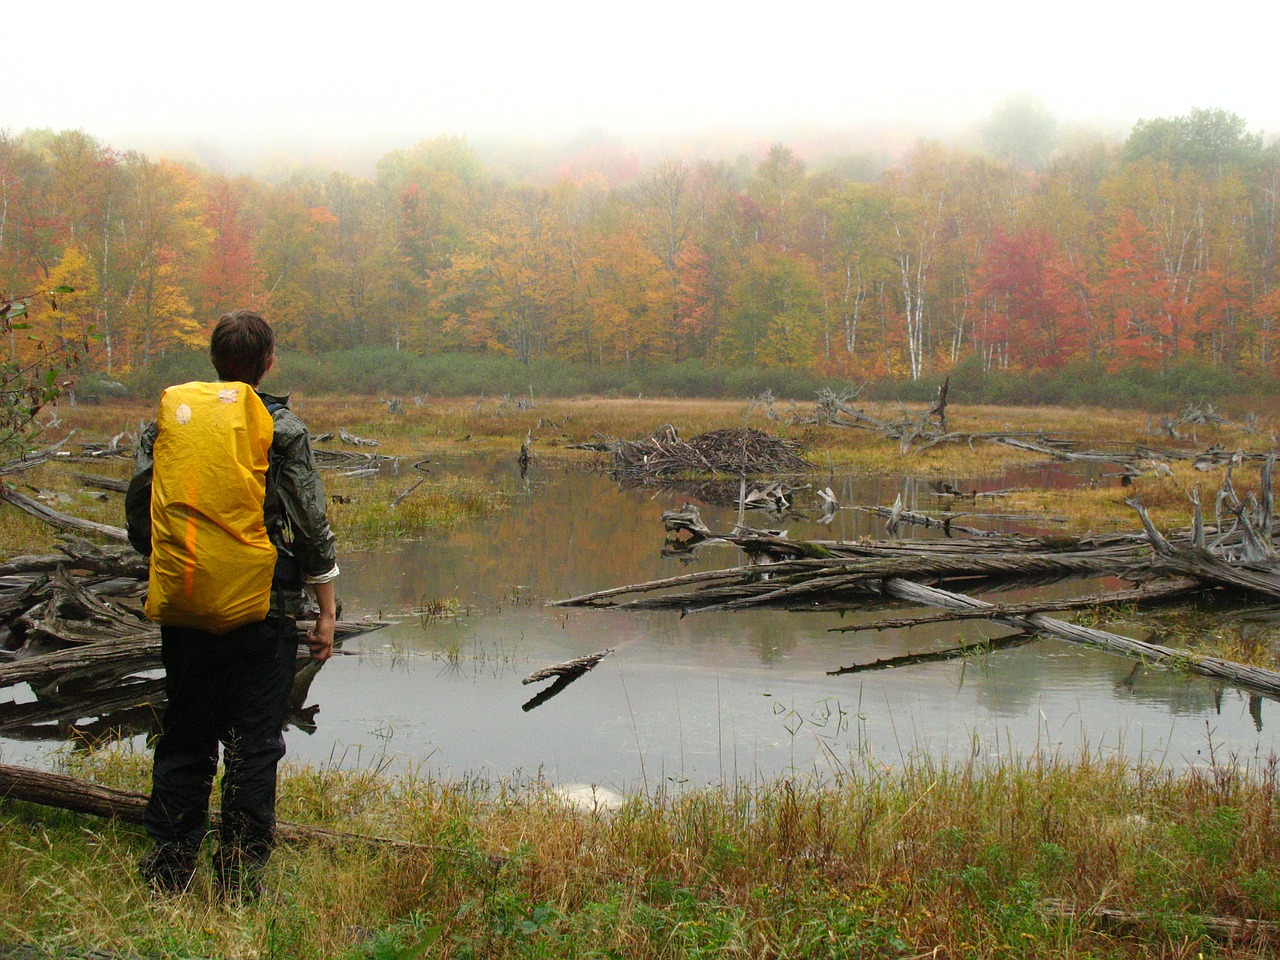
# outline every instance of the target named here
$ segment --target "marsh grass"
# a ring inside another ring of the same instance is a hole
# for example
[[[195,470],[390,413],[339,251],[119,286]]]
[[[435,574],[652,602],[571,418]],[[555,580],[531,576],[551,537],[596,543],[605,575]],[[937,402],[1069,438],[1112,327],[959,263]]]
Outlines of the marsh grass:
[[[613,811],[570,804],[539,780],[436,779],[430,773],[290,768],[281,779],[280,814],[284,819],[419,842],[427,847],[401,852],[363,844],[284,846],[268,868],[269,895],[247,906],[221,901],[202,872],[192,891],[172,899],[150,899],[132,867],[145,845],[141,830],[0,800],[0,939],[53,950],[89,946],[163,957],[711,957],[1261,957],[1273,955],[1261,940],[1215,945],[1205,934],[1203,917],[1232,915],[1280,922],[1280,792],[1274,763],[1246,770],[1222,758],[1180,774],[1086,751],[1072,760],[1050,755],[993,764],[916,759],[897,769],[859,761],[825,782],[799,779],[631,794]],[[76,772],[130,788],[146,778],[145,756],[81,756]],[[1100,907],[1126,911],[1136,919],[1119,932],[1087,917]],[[1066,919],[1057,904],[1083,911],[1086,919]]]
[[[348,549],[366,548],[390,540],[419,539],[430,532],[471,520],[501,509],[504,493],[493,489],[480,478],[453,476],[438,478],[431,476],[397,503],[395,501],[418,480],[405,472],[395,476],[364,479],[325,478],[326,490],[343,491],[331,496],[328,512],[331,526]]]

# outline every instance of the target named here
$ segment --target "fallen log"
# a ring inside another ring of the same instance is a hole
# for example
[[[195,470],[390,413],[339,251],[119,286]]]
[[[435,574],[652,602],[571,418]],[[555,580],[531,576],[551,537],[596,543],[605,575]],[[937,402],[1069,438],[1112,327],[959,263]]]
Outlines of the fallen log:
[[[528,684],[555,677],[555,683],[541,691],[521,706],[526,713],[556,696],[572,683],[594,668],[600,661],[613,652],[615,648],[609,648],[536,671],[523,679],[521,684]]]
[[[29,641],[44,638],[57,642],[76,644],[93,644],[104,640],[136,636],[139,620],[133,612],[119,609],[96,596],[82,581],[70,576],[65,567],[59,567],[53,574],[50,581],[52,589],[49,599],[27,610],[16,622]]]
[[[0,800],[17,800],[141,825],[148,795],[103,786],[68,776],[0,763]],[[287,822],[276,822],[276,837],[283,842],[340,844],[355,842],[397,849],[465,853],[453,848],[367,834],[358,834]],[[220,811],[212,811],[210,827],[217,828],[221,821]],[[505,862],[506,858],[490,856],[491,863]]]
[[[120,543],[127,542],[127,532],[122,528],[87,520],[59,512],[21,493],[4,483],[0,483],[0,501],[6,502],[48,523],[57,528],[74,532],[98,534]]]
[[[966,513],[948,514],[938,518],[931,517],[926,514],[901,508],[900,496],[893,509],[880,506],[853,506],[854,510],[886,518],[895,532],[898,524],[908,524],[922,526],[927,529],[941,529],[948,538],[955,533],[961,533],[975,537],[995,537],[1001,535],[997,532],[965,525],[955,522],[960,518],[971,515]]]
[[[996,604],[990,609],[960,609],[908,618],[882,619],[869,622],[829,628],[828,632],[856,632],[905,628],[971,619],[989,619],[991,615],[1016,616],[1053,611],[1065,611],[1133,603],[1167,602],[1189,597],[1203,591],[1197,581],[1189,579],[1179,579],[1161,583],[1149,583],[1138,589],[1109,592],[1068,599],[1033,601],[1015,604]]]
[[[380,441],[369,438],[363,438],[350,433],[343,427],[339,427],[339,436],[342,441],[357,446],[378,446]]]
[[[968,644],[942,650],[880,659],[866,664],[858,664],[827,671],[827,675],[831,676],[880,670],[927,663],[950,661],[975,654],[982,654],[1022,646],[1040,639],[1033,634],[1014,634],[1007,637],[989,639],[978,643]]]
[[[992,613],[990,619],[1023,630],[1029,630],[1068,641],[1096,647],[1146,662],[1161,664],[1225,682],[1238,687],[1280,700],[1280,672],[1241,664],[1215,657],[1202,656],[1192,651],[1167,647],[1055,619],[1039,613],[1025,616],[1003,616]],[[990,613],[995,605],[972,597],[897,578],[884,581],[884,591],[890,595],[918,603],[953,609],[981,609]]]
[[[100,546],[79,538],[63,537],[58,554],[18,556],[0,564],[0,577],[18,574],[49,573],[61,567],[107,575],[125,577],[145,582],[148,571],[148,561],[129,546]]]
[[[526,685],[555,677],[571,676],[576,677],[594,668],[603,659],[614,652],[614,648],[607,648],[600,651],[538,670],[525,677],[521,682]]]
[[[70,680],[107,671],[117,671],[120,665],[132,663],[134,670],[149,669],[160,665],[160,643],[158,627],[144,623],[136,634],[96,642],[0,664],[0,687],[23,682],[42,687],[64,683]],[[335,627],[335,645],[349,638],[389,625],[390,621],[363,619],[355,621],[339,621]],[[304,644],[312,623],[308,621],[298,621],[298,644]]]
[[[64,438],[41,451],[23,455],[0,465],[0,476],[7,476],[23,472],[49,460],[58,455],[61,449],[74,435],[74,430]]]
[[[813,610],[820,599],[828,609],[833,598],[849,608],[867,595],[879,594],[949,610],[982,611],[989,620],[1027,631],[1100,648],[1145,662],[1162,664],[1221,681],[1275,699],[1280,699],[1280,673],[1138,640],[1050,618],[1042,613],[1012,615],[999,613],[996,605],[964,594],[924,585],[911,578],[934,580],[956,575],[1013,578],[1031,571],[1069,576],[1097,560],[1086,552],[1030,555],[1008,552],[1003,556],[909,555],[891,559],[884,557],[829,556],[816,560],[795,560],[819,552],[812,542],[792,542],[758,534],[721,536],[712,541],[733,544],[750,554],[779,558],[777,562],[693,574],[585,595],[556,603],[565,606],[608,606],[618,609],[678,609],[685,613],[764,607]],[[696,585],[692,591],[626,601],[613,599],[625,595]],[[1130,551],[1130,575],[1150,576],[1152,560]],[[1095,573],[1117,574],[1117,569],[1095,569]],[[839,547],[855,552],[860,545],[850,544]],[[1148,536],[1160,537],[1149,525]],[[1116,554],[1102,550],[1112,562]]]
[[[78,473],[73,473],[72,476],[86,486],[118,493],[126,493],[129,485],[130,480],[108,477],[94,474]]]

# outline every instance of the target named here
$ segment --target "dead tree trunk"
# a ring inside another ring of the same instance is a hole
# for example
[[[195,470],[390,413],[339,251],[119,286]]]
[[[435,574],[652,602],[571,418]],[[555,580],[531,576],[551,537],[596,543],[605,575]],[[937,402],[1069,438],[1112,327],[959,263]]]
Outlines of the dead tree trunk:
[[[81,533],[93,533],[105,536],[117,542],[125,543],[128,539],[126,531],[122,528],[74,517],[55,510],[11,488],[6,484],[0,483],[0,501],[6,502],[60,529]]]

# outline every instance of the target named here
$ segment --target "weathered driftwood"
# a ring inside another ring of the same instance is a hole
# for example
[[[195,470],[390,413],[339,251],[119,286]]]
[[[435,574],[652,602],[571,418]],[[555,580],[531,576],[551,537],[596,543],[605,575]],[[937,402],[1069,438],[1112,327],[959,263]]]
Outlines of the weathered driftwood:
[[[829,628],[829,632],[859,632],[909,628],[968,619],[989,619],[992,614],[1007,616],[1022,616],[1034,613],[1088,609],[1128,604],[1141,605],[1155,603],[1165,603],[1187,598],[1201,592],[1202,586],[1195,580],[1183,578],[1165,582],[1149,583],[1137,589],[1106,592],[1068,599],[1032,601],[1013,604],[994,604],[991,609],[959,609],[907,618],[886,618],[868,622]]]
[[[22,556],[12,558],[0,564],[0,577],[18,574],[31,574],[51,571],[62,567],[99,574],[126,577],[142,581],[147,575],[147,560],[130,547],[99,546],[79,538],[63,537],[57,554]]]
[[[739,609],[752,606],[803,608],[815,594],[840,593],[851,599],[879,594],[879,581],[889,577],[954,580],[983,579],[993,581],[1035,577],[1065,578],[1116,575],[1144,578],[1151,572],[1136,551],[1123,553],[1105,550],[982,555],[923,553],[892,556],[805,556],[808,551],[818,552],[814,544],[756,535],[730,535],[716,540],[737,546],[751,557],[778,556],[779,549],[790,543],[798,558],[695,573],[592,593],[555,602],[556,606],[606,606],[630,609],[677,609],[689,613],[705,609]],[[695,584],[700,588],[691,593],[664,594],[617,602],[612,599],[625,594],[652,594]]]
[[[820,392],[814,415],[810,422],[833,427],[866,429],[882,434],[886,439],[897,441],[904,456],[913,448],[922,451],[943,443],[965,443],[972,447],[979,442],[994,442],[1009,438],[1032,438],[1040,443],[1052,445],[1067,444],[1072,442],[1047,437],[1041,432],[1016,432],[1002,431],[968,432],[950,431],[946,417],[949,380],[941,385],[934,406],[926,412],[915,415],[899,404],[900,417],[894,421],[874,417],[851,404],[852,398],[848,393],[838,394],[828,388]]]
[[[1124,479],[1146,473],[1168,471],[1167,463],[1174,460],[1194,460],[1199,469],[1210,469],[1230,463],[1264,459],[1267,454],[1227,450],[1216,443],[1202,452],[1177,448],[1157,449],[1144,444],[1116,443],[1105,449],[1083,450],[1076,440],[1033,432],[990,431],[968,432],[949,431],[946,421],[946,385],[939,389],[939,400],[924,414],[912,414],[902,407],[899,419],[891,420],[875,417],[852,405],[850,395],[824,390],[819,396],[812,422],[830,426],[873,430],[898,443],[904,455],[913,449],[921,452],[942,443],[965,443],[972,447],[981,442],[998,443],[1041,454],[1056,460],[1120,465]],[[1158,431],[1154,430],[1179,443],[1188,439],[1175,428],[1185,423],[1209,423],[1240,427],[1250,432],[1256,431],[1256,416],[1241,425],[1234,424],[1214,413],[1211,407],[1200,409],[1191,407],[1181,419],[1164,418]]]
[[[137,824],[141,824],[148,797],[144,794],[111,788],[63,775],[0,763],[0,799],[22,801]],[[373,835],[351,833],[279,821],[276,826],[276,837],[283,842],[302,843],[320,842],[334,844],[361,843],[406,850],[441,851],[452,852],[452,848]],[[211,813],[211,826],[216,828],[220,823],[220,812]]]
[[[701,518],[699,508],[695,505],[685,503],[677,511],[663,511],[661,518],[669,534],[688,533],[693,539],[700,540],[713,537],[713,533]]]
[[[426,482],[428,476],[423,476],[393,500],[391,505],[393,508],[398,507],[400,503],[422,484]],[[429,474],[429,459],[423,459],[412,464],[413,468],[425,474]]]
[[[152,673],[157,663],[152,654],[152,663],[125,660],[107,665],[101,672],[91,677],[81,677],[53,687],[37,689],[37,700],[23,703],[0,701],[0,735],[13,739],[46,742],[54,735],[76,745],[118,740],[140,735],[150,736],[158,732],[160,716],[165,699],[165,679],[138,674],[142,669]],[[307,705],[311,683],[323,665],[311,659],[307,648],[299,645],[295,673],[283,726],[314,734],[319,704]]]
[[[818,497],[822,508],[822,513],[818,522],[825,524],[830,523],[841,506],[830,486],[816,491]]]
[[[55,457],[60,453],[61,449],[74,435],[74,430],[65,437],[43,450],[22,455],[0,465],[0,476],[9,476],[24,472]]]
[[[313,448],[313,455],[318,465],[322,467],[351,466],[382,467],[381,465],[395,463],[400,458],[377,453],[364,453],[353,451],[332,450],[323,448]]]
[[[425,482],[428,478],[424,477],[419,479],[395,498],[391,504],[392,509],[398,507],[400,503]]]
[[[1215,657],[1202,656],[1191,651],[1167,647],[1055,619],[1039,613],[1022,616],[1003,616],[992,613],[991,620],[1022,630],[1029,630],[1068,641],[1093,646],[1140,660],[1179,668],[1276,699],[1280,699],[1280,672],[1245,665]],[[884,582],[884,591],[890,595],[917,603],[953,609],[984,609],[990,612],[994,605],[975,598],[892,577]]]
[[[963,513],[957,514],[946,514],[938,519],[919,512],[903,509],[900,496],[896,499],[893,509],[879,506],[853,506],[854,510],[886,518],[886,529],[892,535],[896,535],[898,527],[903,524],[918,525],[926,528],[941,529],[948,538],[956,533],[979,537],[988,537],[999,536],[998,532],[968,526],[955,521],[970,514]]]
[[[86,486],[118,493],[126,493],[129,485],[130,480],[83,473],[73,473],[72,476]]]
[[[160,665],[160,644],[158,627],[142,622],[136,634],[96,642],[0,664],[0,687],[25,682],[40,687],[61,684],[75,679],[97,675],[104,671],[115,671],[123,664],[131,664],[134,670],[150,669]],[[382,620],[363,619],[354,621],[339,621],[335,627],[335,644],[389,624]],[[298,642],[303,645],[313,622],[298,621]]]
[[[988,639],[984,641],[936,651],[879,659],[870,663],[853,665],[839,668],[826,672],[831,676],[881,670],[913,665],[954,660],[977,654],[983,654],[1025,645],[1039,639],[1033,634],[1016,634],[1005,637]]]
[[[48,742],[52,735],[78,743],[89,743],[103,738],[113,740],[155,732],[160,706],[165,700],[164,679],[129,676],[127,669],[118,680],[70,685],[55,691],[44,691],[39,698],[28,703],[0,702],[0,734],[9,739]]]
[[[127,542],[127,534],[123,528],[74,517],[57,511],[46,505],[23,494],[3,483],[0,483],[0,501],[6,502],[60,529],[81,533],[95,533],[121,543]]]
[[[614,648],[607,648],[600,651],[541,669],[529,675],[521,681],[524,685],[556,677],[555,682],[551,686],[544,689],[522,705],[522,710],[528,712],[562,692],[565,688],[591,670],[602,660],[614,651]]]
[[[1033,573],[1059,575],[1120,574],[1132,579],[1154,579],[1170,569],[1221,585],[1274,597],[1280,596],[1280,576],[1266,571],[1240,571],[1192,545],[1179,552],[1143,515],[1146,537],[1101,549],[1032,554],[1006,549],[1003,554],[977,549],[964,553],[954,545],[947,554],[919,543],[914,554],[869,557],[867,545],[859,543],[823,545],[756,534],[737,534],[714,539],[740,548],[751,558],[765,560],[738,567],[671,578],[559,601],[559,605],[608,606],[623,609],[678,609],[685,613],[765,606],[808,610],[815,601],[852,606],[877,593],[920,604],[954,610],[984,612],[986,618],[1020,630],[1091,645],[1140,660],[1171,665],[1280,700],[1280,673],[1063,622],[1039,613],[1018,614],[1000,613],[996,604],[916,581],[960,578],[1009,579]],[[678,591],[624,601],[617,597],[673,590]],[[984,541],[972,540],[963,544],[977,546]],[[1202,530],[1186,541],[1202,537]]]
[[[374,439],[359,437],[348,432],[344,427],[339,427],[339,437],[341,441],[356,446],[378,446],[380,441]]]
[[[135,451],[131,445],[134,436],[128,431],[121,431],[105,442],[97,441],[87,441],[80,444],[80,453],[74,459],[92,461],[110,458],[115,459],[133,459]],[[144,427],[140,423],[139,434]],[[131,444],[125,444],[126,439]]]
[[[614,648],[607,648],[597,652],[537,670],[524,678],[522,684],[528,684],[556,677],[572,676],[576,677],[594,668],[603,659],[614,652]]]
[[[57,642],[72,644],[85,644],[135,636],[138,629],[138,619],[135,613],[110,604],[96,595],[81,581],[71,576],[65,568],[58,568],[51,577],[51,593],[50,598],[28,609],[17,621],[26,637],[37,640],[44,638]]]

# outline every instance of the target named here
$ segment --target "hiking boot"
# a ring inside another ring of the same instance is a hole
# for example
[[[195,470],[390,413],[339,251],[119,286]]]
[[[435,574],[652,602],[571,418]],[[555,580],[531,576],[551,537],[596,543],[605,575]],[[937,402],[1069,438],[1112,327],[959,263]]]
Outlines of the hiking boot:
[[[222,846],[215,852],[213,862],[216,884],[220,894],[225,898],[240,903],[247,903],[258,899],[262,893],[262,883],[261,876],[264,864],[262,860],[251,856],[246,856],[239,848]]]
[[[139,859],[139,869],[142,876],[154,893],[161,895],[171,895],[185,892],[191,884],[196,868],[198,848],[187,844],[158,844]]]

